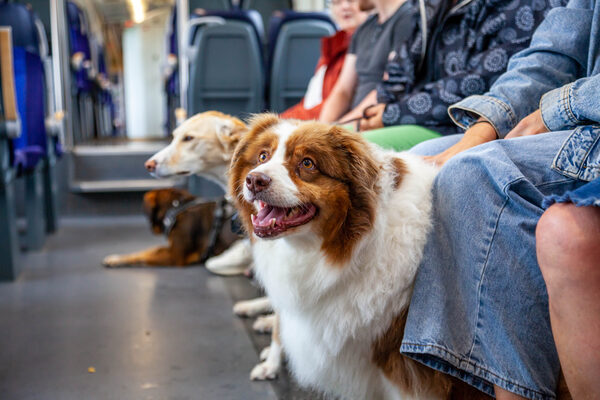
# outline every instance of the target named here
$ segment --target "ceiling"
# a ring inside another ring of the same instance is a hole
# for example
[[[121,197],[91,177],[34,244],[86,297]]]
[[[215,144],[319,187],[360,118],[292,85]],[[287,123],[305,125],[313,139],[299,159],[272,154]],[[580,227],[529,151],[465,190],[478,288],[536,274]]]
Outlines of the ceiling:
[[[94,3],[96,9],[105,23],[119,23],[131,19],[130,4],[128,0],[81,0],[81,2],[86,2],[90,1]],[[173,5],[175,0],[141,0],[145,7],[146,12],[159,8]]]

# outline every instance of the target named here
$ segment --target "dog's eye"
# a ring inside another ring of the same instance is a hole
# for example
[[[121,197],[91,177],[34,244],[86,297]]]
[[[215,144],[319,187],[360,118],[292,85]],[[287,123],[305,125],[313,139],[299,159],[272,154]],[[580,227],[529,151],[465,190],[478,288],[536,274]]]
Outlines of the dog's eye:
[[[268,159],[268,153],[264,151],[260,153],[258,157],[259,162],[262,163],[266,162]]]
[[[188,142],[194,139],[193,136],[191,136],[187,135],[189,136],[184,136],[182,140],[184,142]]]
[[[309,169],[313,169],[314,167],[314,163],[311,159],[307,158],[304,158],[301,163],[304,168]]]

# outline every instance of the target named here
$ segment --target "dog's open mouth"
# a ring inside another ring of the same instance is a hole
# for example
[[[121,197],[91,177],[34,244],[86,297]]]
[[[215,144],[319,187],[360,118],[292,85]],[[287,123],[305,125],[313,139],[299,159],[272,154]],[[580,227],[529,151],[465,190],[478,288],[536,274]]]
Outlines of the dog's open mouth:
[[[305,204],[293,207],[279,207],[267,204],[260,200],[258,203],[259,213],[251,216],[254,232],[258,236],[262,238],[267,238],[274,237],[291,228],[299,226],[308,223],[316,214],[317,209],[315,205],[311,204]]]

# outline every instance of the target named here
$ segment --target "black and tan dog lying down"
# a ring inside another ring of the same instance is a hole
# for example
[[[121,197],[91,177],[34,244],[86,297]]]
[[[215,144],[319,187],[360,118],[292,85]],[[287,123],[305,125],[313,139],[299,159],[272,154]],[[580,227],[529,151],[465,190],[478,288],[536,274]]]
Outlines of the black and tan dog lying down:
[[[195,197],[185,190],[179,189],[160,189],[147,192],[144,197],[143,204],[144,211],[150,221],[152,231],[156,234],[164,234],[168,241],[168,245],[155,247],[129,254],[107,256],[103,261],[103,265],[110,268],[137,266],[174,266],[181,267],[204,262],[207,258],[220,254],[240,237],[232,231],[230,221],[233,214],[233,209],[225,200],[209,201]]]

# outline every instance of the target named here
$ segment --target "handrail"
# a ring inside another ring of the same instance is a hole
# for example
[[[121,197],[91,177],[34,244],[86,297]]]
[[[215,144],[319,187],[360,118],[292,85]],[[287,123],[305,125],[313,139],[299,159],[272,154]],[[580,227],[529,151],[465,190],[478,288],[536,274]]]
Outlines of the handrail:
[[[17,106],[13,65],[12,36],[12,29],[9,27],[0,27],[0,77],[2,86],[3,118],[4,120],[1,127],[1,133],[11,138],[19,137],[20,133],[20,121]]]

